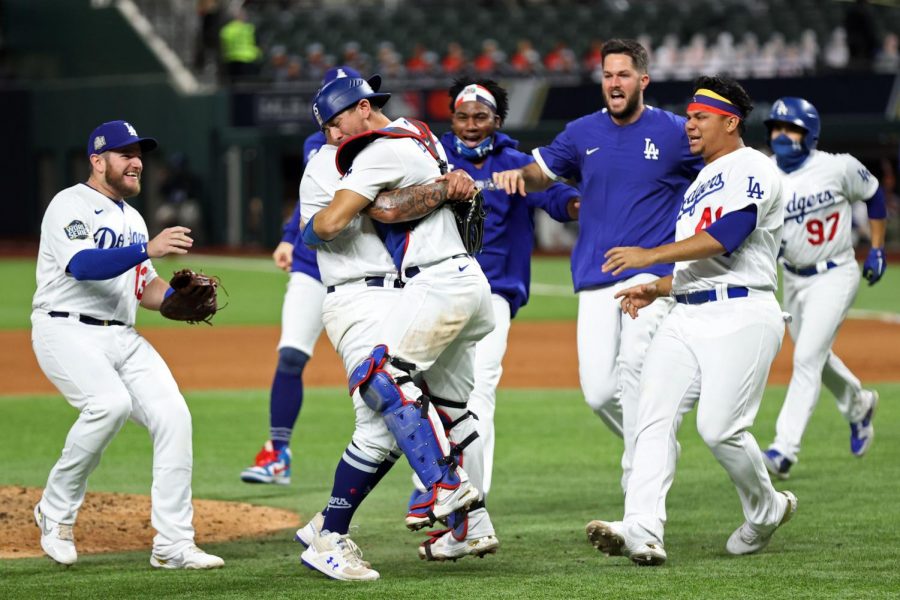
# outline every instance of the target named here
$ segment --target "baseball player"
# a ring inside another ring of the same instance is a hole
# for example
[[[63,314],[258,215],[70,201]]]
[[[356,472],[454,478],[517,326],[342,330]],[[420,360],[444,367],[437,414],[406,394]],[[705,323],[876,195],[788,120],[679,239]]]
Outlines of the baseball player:
[[[838,329],[845,318],[858,290],[860,274],[851,239],[851,204],[860,200],[867,202],[872,246],[863,268],[863,275],[872,285],[879,281],[886,268],[884,252],[886,207],[884,196],[875,177],[852,155],[825,153],[816,149],[820,131],[820,118],[814,106],[803,98],[785,97],[774,102],[766,124],[775,161],[782,174],[785,204],[782,250],[785,309],[793,316],[788,328],[795,343],[792,377],[776,425],[776,439],[765,453],[764,460],[769,471],[779,479],[788,479],[791,467],[797,462],[802,436],[817,402],[823,380],[836,398],[838,409],[850,425],[850,451],[859,458],[867,452],[874,435],[872,420],[878,401],[877,391],[863,389],[859,380],[831,350]]]
[[[151,240],[141,215],[124,200],[141,192],[142,154],[157,147],[155,139],[140,137],[132,125],[122,120],[100,124],[90,135],[87,148],[91,169],[88,181],[63,190],[52,199],[43,218],[32,317],[32,344],[40,367],[79,414],[66,439],[62,455],[51,470],[44,492],[34,511],[44,552],[57,562],[71,566],[78,559],[72,530],[85,495],[88,477],[97,466],[105,449],[129,418],[148,429],[153,442],[152,525],[156,529],[150,563],[153,567],[171,569],[206,569],[224,566],[221,558],[202,552],[194,543],[191,495],[192,451],[191,414],[164,360],[134,328],[137,306],[157,311],[172,288],[156,274],[150,259],[173,254],[186,254],[193,244],[187,228],[178,226],[165,229]]]
[[[748,554],[763,550],[778,527],[788,521],[796,510],[797,498],[790,492],[777,492],[772,485],[755,439],[749,432],[759,406],[771,364],[780,347],[784,328],[781,311],[774,294],[777,283],[775,263],[783,227],[781,177],[764,154],[744,146],[741,135],[753,104],[739,83],[723,77],[699,77],[687,114],[686,130],[692,152],[701,156],[706,165],[686,192],[676,220],[676,242],[650,248],[620,247],[607,250],[603,271],[612,273],[675,260],[675,274],[618,292],[623,311],[639,321],[645,308],[661,297],[673,296],[677,303],[652,339],[641,376],[633,467],[626,494],[624,522],[592,521],[587,531],[596,548],[609,555],[625,554],[638,564],[659,565],[667,559],[663,543],[665,497],[673,479],[676,457],[671,441],[676,436],[683,408],[698,405],[697,430],[737,488],[746,521],[731,534],[725,547],[730,554]]]
[[[291,218],[283,227],[283,238],[272,254],[277,267],[291,273],[282,308],[282,332],[278,347],[279,358],[271,388],[269,409],[270,437],[257,455],[254,464],[241,472],[241,480],[250,483],[270,483],[286,485],[290,483],[292,454],[289,448],[293,429],[302,407],[303,397],[302,373],[313,352],[315,344],[322,330],[322,305],[325,295],[314,251],[297,240],[300,232],[300,203],[299,199]],[[303,150],[304,167],[326,142],[324,134],[319,130],[305,138]],[[339,77],[362,77],[358,72],[346,65],[328,69],[322,81],[322,86]],[[372,81],[380,85],[380,77]]]
[[[579,234],[572,255],[572,275],[579,302],[577,332],[580,380],[585,399],[607,426],[624,440],[622,487],[624,491],[631,468],[637,395],[640,372],[651,337],[673,304],[665,298],[647,308],[639,321],[624,318],[614,296],[618,291],[671,274],[673,265],[662,263],[615,273],[600,270],[606,250],[621,245],[657,246],[673,240],[675,216],[683,193],[703,164],[689,152],[683,118],[643,103],[643,92],[649,83],[647,51],[636,41],[613,39],[604,44],[602,89],[606,108],[569,123],[550,145],[533,151],[536,162],[522,168],[495,174],[494,181],[509,193],[540,190],[561,179],[578,179],[582,197],[579,219]]]
[[[452,167],[468,172],[484,189],[484,201],[487,212],[483,249],[476,257],[491,287],[495,329],[476,344],[474,386],[467,408],[475,414],[478,433],[483,442],[483,455],[475,456],[463,449],[464,463],[471,473],[473,461],[483,461],[483,491],[485,495],[490,491],[494,448],[494,417],[497,386],[500,380],[511,320],[528,299],[530,280],[530,264],[534,241],[534,210],[538,206],[560,222],[577,218],[578,191],[568,185],[554,184],[545,192],[527,194],[524,201],[501,190],[492,190],[492,173],[522,166],[533,162],[532,158],[516,149],[518,142],[498,131],[507,115],[509,104],[506,90],[491,80],[460,79],[449,89],[452,131],[441,136],[440,140]],[[482,507],[473,510],[451,530],[433,532],[419,550],[421,557],[430,560],[452,560],[470,555],[480,556],[495,551],[498,545],[494,531],[485,529],[482,524],[486,509]]]
[[[467,254],[451,211],[438,210],[401,228],[380,229],[380,234],[405,284],[396,304],[384,315],[378,344],[350,375],[351,390],[359,390],[365,403],[382,417],[428,493],[428,499],[413,506],[405,519],[408,527],[416,530],[459,510],[466,510],[480,498],[481,472],[473,472],[471,483],[467,472],[456,465],[435,408],[436,404],[452,426],[450,440],[474,453],[483,452],[466,404],[474,383],[474,344],[493,328],[489,286],[477,262]],[[320,123],[342,144],[337,157],[339,167],[345,174],[332,201],[307,222],[302,239],[315,246],[336,238],[382,189],[392,189],[431,182],[443,172],[447,159],[426,125],[401,118],[391,122],[380,110],[389,95],[375,93],[363,79],[339,79],[321,89],[313,104]],[[422,386],[412,380],[421,376]]]

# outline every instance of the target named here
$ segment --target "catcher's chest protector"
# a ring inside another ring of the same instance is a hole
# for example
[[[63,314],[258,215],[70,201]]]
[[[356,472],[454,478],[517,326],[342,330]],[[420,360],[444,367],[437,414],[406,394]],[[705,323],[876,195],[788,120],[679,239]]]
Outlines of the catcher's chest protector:
[[[369,144],[376,139],[384,137],[395,138],[412,138],[421,144],[437,162],[442,175],[448,173],[448,163],[442,159],[439,153],[430,128],[423,122],[412,119],[405,120],[412,125],[419,131],[415,132],[401,127],[389,127],[382,129],[368,131],[349,138],[342,143],[338,149],[336,156],[336,162],[338,170],[342,176],[349,170],[355,157]]]

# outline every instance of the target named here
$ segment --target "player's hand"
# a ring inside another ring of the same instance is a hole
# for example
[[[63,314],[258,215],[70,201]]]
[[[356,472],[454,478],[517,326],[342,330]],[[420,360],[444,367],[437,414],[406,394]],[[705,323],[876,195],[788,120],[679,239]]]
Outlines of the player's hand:
[[[282,241],[277,246],[272,255],[275,265],[280,269],[289,273],[292,265],[293,253],[294,245],[289,242]]]
[[[862,274],[865,279],[869,282],[869,286],[873,285],[881,279],[886,269],[886,260],[883,248],[876,248],[872,247],[864,263]]]
[[[182,226],[173,226],[165,229],[150,241],[147,245],[147,253],[150,258],[158,258],[163,257],[169,254],[187,254],[188,250],[192,247],[193,239],[188,235],[191,231],[190,229]]]
[[[446,181],[448,185],[447,192],[447,199],[449,202],[460,201],[468,201],[472,199],[477,191],[473,178],[465,171],[461,169],[456,169],[439,177],[435,182]]]
[[[609,250],[605,253],[606,261],[601,268],[602,272],[607,273],[612,272],[613,275],[618,275],[627,269],[636,269],[646,267],[654,264],[652,250],[639,247],[616,247]]]
[[[580,213],[580,209],[581,197],[574,197],[568,201],[567,206],[567,211],[569,218],[573,221],[577,221]]]
[[[512,170],[494,172],[492,176],[494,182],[497,188],[503,190],[508,194],[518,193],[519,195],[526,196],[525,180],[523,174],[522,169],[514,169]]]
[[[614,295],[614,299],[622,298],[620,303],[622,311],[632,317],[632,319],[637,318],[639,309],[643,308],[649,305],[663,294],[656,282],[655,282],[635,286],[621,290]]]

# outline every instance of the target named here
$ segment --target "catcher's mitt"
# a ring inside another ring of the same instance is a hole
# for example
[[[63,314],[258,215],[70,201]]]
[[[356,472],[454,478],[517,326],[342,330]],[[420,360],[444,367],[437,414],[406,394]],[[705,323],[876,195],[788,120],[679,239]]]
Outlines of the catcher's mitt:
[[[220,282],[218,277],[195,273],[189,269],[183,269],[174,273],[169,283],[174,291],[165,298],[160,307],[160,313],[165,317],[173,320],[184,321],[193,324],[203,322],[210,324],[218,309],[217,302],[217,290]]]
[[[486,216],[483,193],[479,190],[471,201],[449,203],[454,214],[459,232],[465,248],[470,255],[477,255],[482,249],[484,230],[484,223]]]

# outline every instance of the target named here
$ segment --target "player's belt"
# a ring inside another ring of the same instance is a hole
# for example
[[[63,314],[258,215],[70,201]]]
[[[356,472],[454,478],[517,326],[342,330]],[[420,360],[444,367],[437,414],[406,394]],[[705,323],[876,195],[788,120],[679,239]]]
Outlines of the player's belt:
[[[81,323],[98,326],[123,326],[126,324],[117,320],[106,320],[98,319],[85,315],[78,315],[78,319]],[[49,316],[56,318],[67,318],[71,315],[69,312],[55,311],[49,311]]]
[[[383,277],[370,277],[359,283],[369,287],[385,287],[402,288],[403,286],[402,282],[398,279],[391,279]],[[331,293],[335,292],[337,288],[348,284],[342,284],[337,286],[327,286],[326,293]]]
[[[786,262],[783,263],[784,269],[792,273],[803,277],[807,277],[818,274],[839,266],[838,264],[830,260],[824,263],[820,263],[807,267],[797,267]]]
[[[410,267],[404,270],[404,279],[407,280],[412,278],[419,274],[422,270],[431,265],[426,265],[421,267],[417,266]],[[461,253],[456,255],[451,256],[450,259],[455,259],[470,256],[466,253]],[[439,264],[437,263],[431,263],[434,264]]]
[[[749,290],[745,287],[729,287],[725,292],[724,297],[719,297],[716,289],[708,290],[704,290],[682,294],[675,294],[675,301],[682,304],[696,305],[728,298],[743,298],[749,296]]]

